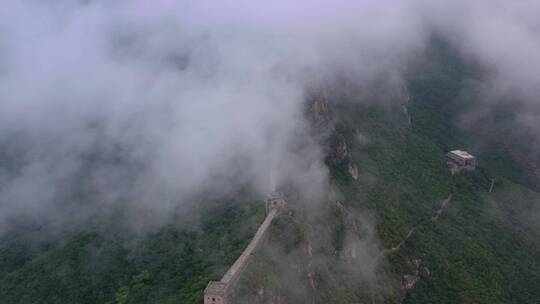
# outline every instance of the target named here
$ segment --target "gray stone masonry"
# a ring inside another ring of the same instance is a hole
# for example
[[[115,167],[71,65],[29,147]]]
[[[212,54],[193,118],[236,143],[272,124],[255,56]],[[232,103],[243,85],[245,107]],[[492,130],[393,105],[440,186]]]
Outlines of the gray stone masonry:
[[[240,256],[225,274],[219,282],[213,281],[209,282],[204,292],[204,304],[231,304],[232,291],[242,272],[248,264],[253,254],[264,240],[274,218],[281,209],[285,208],[286,203],[282,195],[278,193],[272,193],[266,203],[266,210],[267,214],[265,219],[257,231],[255,235],[249,244]]]

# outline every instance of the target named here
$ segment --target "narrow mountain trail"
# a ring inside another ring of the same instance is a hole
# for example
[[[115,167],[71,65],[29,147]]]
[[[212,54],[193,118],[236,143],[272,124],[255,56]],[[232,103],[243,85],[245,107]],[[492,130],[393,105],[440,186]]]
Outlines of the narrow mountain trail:
[[[391,248],[383,250],[382,255],[385,255],[396,251],[400,249],[409,238],[413,235],[416,230],[418,226],[415,226],[409,230],[407,234],[403,240],[395,246]]]
[[[383,250],[382,255],[386,255],[394,252],[399,250],[405,243],[410,237],[412,237],[420,224],[418,224],[410,229],[406,235],[401,242],[400,242],[395,246],[391,248]],[[435,213],[435,214],[431,219],[432,222],[436,222],[438,221],[440,217],[447,208],[454,194],[450,194],[442,203]]]
[[[417,283],[424,277],[430,276],[431,272],[423,262],[421,258],[409,257],[407,258],[412,268],[410,271],[405,273],[402,278],[402,295],[400,301],[397,303],[402,303],[410,290],[414,289]],[[428,223],[428,219],[410,228],[407,233],[399,243],[391,248],[383,249],[378,257],[380,258],[392,253],[399,251],[415,233],[421,225]],[[446,199],[444,199],[431,218],[431,222],[434,223],[438,221],[443,213],[447,210],[454,195],[450,194]],[[340,201],[336,201],[336,206],[347,214],[352,214]],[[308,273],[309,280],[313,282],[311,277]],[[313,283],[311,288],[314,288]]]
[[[403,293],[401,299],[398,303],[402,303],[405,299],[407,295],[408,291],[414,289],[416,284],[422,279],[421,270],[425,273],[428,277],[431,273],[427,267],[423,263],[421,259],[417,258],[409,257],[409,260],[414,267],[414,271],[404,274],[402,280],[402,287]],[[411,228],[403,239],[395,246],[391,248],[382,251],[381,256],[387,255],[391,253],[395,252],[401,249],[407,241],[409,239],[413,236],[416,231],[421,224],[417,224],[417,225]],[[441,204],[432,217],[430,222],[434,223],[438,221],[440,217],[448,207],[451,200],[452,200],[453,194],[450,194]]]
[[[448,198],[444,200],[440,207],[436,212],[436,213],[432,218],[432,222],[437,222],[440,216],[444,211],[447,207],[453,196],[453,194],[450,194]]]

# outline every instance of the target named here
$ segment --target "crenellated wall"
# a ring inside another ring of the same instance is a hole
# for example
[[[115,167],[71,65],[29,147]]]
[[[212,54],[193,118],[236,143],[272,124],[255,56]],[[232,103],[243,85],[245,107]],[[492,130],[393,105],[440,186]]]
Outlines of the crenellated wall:
[[[267,234],[272,222],[278,211],[285,207],[286,203],[281,194],[273,193],[266,202],[266,206],[267,216],[246,248],[240,256],[225,274],[219,282],[210,281],[204,292],[204,304],[230,304],[232,291],[242,272],[248,264],[253,254],[264,240]]]

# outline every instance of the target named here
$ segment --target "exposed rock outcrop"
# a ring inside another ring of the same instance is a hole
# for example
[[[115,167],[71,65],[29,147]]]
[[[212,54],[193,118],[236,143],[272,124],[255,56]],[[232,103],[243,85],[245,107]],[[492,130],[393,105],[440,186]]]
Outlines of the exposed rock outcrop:
[[[310,115],[315,124],[320,125],[326,125],[331,119],[331,114],[329,105],[328,100],[325,93],[321,92],[314,97],[311,103],[310,108]]]
[[[340,161],[344,161],[347,160],[349,154],[348,150],[348,146],[345,137],[340,134],[337,139],[337,143],[334,149],[334,153],[336,160]]]
[[[403,287],[406,291],[414,289],[414,288],[416,284],[420,279],[421,278],[417,275],[413,274],[407,274],[403,276]]]
[[[348,171],[351,176],[354,180],[358,180],[359,176],[359,174],[358,167],[354,164],[349,164],[349,166]]]
[[[409,260],[408,263],[412,268],[412,272],[404,275],[402,279],[402,287],[404,292],[402,302],[407,293],[415,288],[417,284],[422,278],[429,277],[431,274],[430,270],[425,266],[422,260],[418,258],[418,259]]]

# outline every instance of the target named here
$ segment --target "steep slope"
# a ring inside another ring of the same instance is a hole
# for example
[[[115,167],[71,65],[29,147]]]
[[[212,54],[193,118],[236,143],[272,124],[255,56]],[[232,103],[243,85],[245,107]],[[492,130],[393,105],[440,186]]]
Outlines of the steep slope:
[[[330,169],[332,183],[339,196],[330,196],[325,207],[320,208],[314,217],[297,210],[276,226],[267,252],[261,254],[244,284],[244,303],[534,303],[540,296],[540,290],[536,285],[540,278],[540,239],[534,221],[538,219],[540,194],[529,188],[534,182],[520,164],[512,161],[512,152],[486,141],[486,134],[461,128],[460,118],[472,108],[474,95],[465,93],[479,75],[442,43],[435,43],[434,49],[428,50],[426,62],[411,74],[408,89],[410,95],[404,94],[393,100],[372,98],[338,90],[314,101],[323,105],[314,105],[316,129],[322,127],[323,140],[328,146],[327,164]],[[476,171],[452,176],[446,166],[445,152],[460,147],[478,155],[481,165]],[[359,255],[350,244],[351,235],[365,251]],[[370,231],[370,223],[375,223],[377,242]],[[493,178],[496,182],[493,193],[488,193]],[[512,141],[511,137],[501,139]]]
[[[242,251],[256,229],[264,213],[264,207],[257,202],[240,200],[234,201],[223,200],[205,203],[204,210],[199,210],[189,222],[184,219],[178,225],[169,225],[153,232],[137,235],[116,226],[116,218],[102,217],[95,223],[57,234],[51,234],[51,229],[32,230],[3,240],[0,246],[0,303],[201,303],[202,292],[208,281],[218,279]]]
[[[459,127],[462,115],[472,108],[474,96],[470,86],[479,75],[471,66],[463,62],[442,43],[435,43],[434,47],[410,74],[407,88],[396,94],[388,94],[376,88],[369,93],[353,91],[346,84],[329,89],[310,102],[309,111],[314,132],[326,148],[331,190],[321,203],[299,202],[293,193],[288,193],[291,209],[274,221],[268,242],[257,254],[243,277],[238,291],[240,303],[534,303],[540,298],[540,238],[537,227],[540,216],[540,199],[534,174],[524,170],[517,156],[519,145],[499,145],[500,140],[513,143],[512,133],[493,136],[498,129],[482,128],[480,133]],[[264,215],[263,204],[242,194],[227,200],[205,204],[203,209],[195,211],[196,224],[184,221],[178,225],[170,225],[148,234],[134,235],[116,226],[114,216],[101,218],[90,224],[53,235],[46,229],[31,229],[0,239],[0,303],[201,303],[203,290],[209,280],[218,280],[246,246]],[[477,171],[451,176],[446,167],[445,152],[455,148],[465,149],[479,156],[480,167]],[[488,192],[492,178],[496,180],[493,193]]]
[[[348,124],[342,127],[344,136],[355,128],[373,139],[362,152],[351,149],[351,160],[358,164],[360,172],[375,176],[373,184],[367,184],[341,177],[345,168],[338,169],[334,174],[337,183],[351,205],[376,211],[377,228],[385,248],[392,248],[407,236],[414,227],[414,232],[398,250],[389,254],[388,258],[395,273],[404,275],[404,287],[411,289],[404,299],[404,303],[532,303],[540,297],[540,291],[535,285],[540,278],[540,251],[537,235],[525,231],[519,217],[528,210],[538,210],[538,193],[525,187],[534,183],[518,163],[513,163],[508,151],[499,151],[497,145],[480,145],[487,135],[460,128],[460,116],[466,114],[473,101],[463,94],[476,75],[443,45],[438,45],[428,53],[429,65],[416,73],[409,85],[410,99],[406,108],[411,122],[410,127],[395,117],[396,109],[384,115],[391,118],[382,132],[375,130],[377,126],[365,123],[374,117],[365,110],[355,110],[359,105],[344,104],[344,109],[335,111],[347,118],[339,120]],[[476,171],[451,177],[445,166],[445,152],[455,148],[462,148],[478,154],[482,166]],[[436,222],[431,220],[436,211],[450,194],[452,198]],[[496,178],[495,193],[488,194],[491,178]],[[362,167],[362,157],[372,160],[373,166]],[[525,191],[529,197],[516,195],[519,191]],[[353,142],[352,136],[348,136],[348,141]],[[418,277],[411,282],[411,275]],[[410,284],[418,279],[417,285]]]

